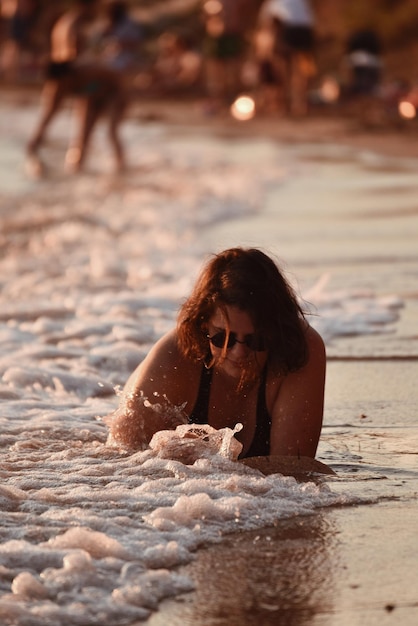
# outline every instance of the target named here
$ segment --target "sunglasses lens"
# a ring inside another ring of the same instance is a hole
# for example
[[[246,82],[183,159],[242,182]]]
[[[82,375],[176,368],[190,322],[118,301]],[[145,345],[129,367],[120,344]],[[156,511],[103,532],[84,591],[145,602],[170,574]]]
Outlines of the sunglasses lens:
[[[219,348],[223,348],[225,344],[226,334],[225,332],[219,332],[214,335],[210,337],[209,338],[210,342],[216,347]],[[227,347],[229,348],[233,346],[235,342],[235,339],[230,335],[228,339]]]
[[[255,335],[248,335],[243,343],[251,350],[256,351],[265,351],[265,344],[263,338],[259,336]],[[208,337],[213,346],[219,348],[223,348],[225,345],[226,336],[228,336],[224,330],[213,335]],[[235,333],[231,332],[228,337],[226,348],[229,349],[233,347],[238,341]]]

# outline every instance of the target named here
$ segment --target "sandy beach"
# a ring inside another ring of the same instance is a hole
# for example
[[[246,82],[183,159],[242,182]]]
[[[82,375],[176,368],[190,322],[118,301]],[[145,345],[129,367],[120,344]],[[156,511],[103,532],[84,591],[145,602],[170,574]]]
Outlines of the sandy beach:
[[[418,180],[416,176],[418,157],[417,128],[362,130],[352,120],[322,115],[299,121],[256,119],[247,124],[203,116],[201,102],[134,102],[128,123],[151,128],[145,136],[149,150],[154,136],[175,155],[182,154],[184,144],[196,157],[200,150],[218,150],[224,160],[260,177],[257,164],[271,161],[278,162],[285,173],[282,181],[267,178],[266,191],[255,211],[242,212],[204,223],[199,230],[199,250],[215,250],[232,245],[256,245],[268,249],[282,259],[303,294],[318,306],[326,303],[317,327],[329,334],[325,417],[318,458],[332,467],[337,476],[320,478],[327,489],[358,499],[345,506],[324,507],[312,514],[279,519],[272,527],[223,535],[218,543],[198,549],[192,561],[175,569],[193,582],[195,590],[164,601],[145,622],[151,626],[279,626],[384,626],[394,624],[414,626],[418,620],[416,519],[418,512],[418,441],[416,381],[418,374]],[[54,170],[49,181],[30,181],[23,171],[23,137],[35,118],[37,93],[8,92],[0,101],[2,132],[19,109],[22,122],[17,136],[6,132],[8,151],[1,154],[3,216],[10,220],[4,209],[13,197],[17,206],[26,207],[33,197],[63,196],[72,184]],[[103,260],[97,272],[117,286],[117,267]],[[166,190],[161,179],[155,179],[152,189],[160,185],[167,203],[174,185]],[[106,180],[110,193],[119,192],[125,183]],[[103,160],[105,172],[97,175],[97,188],[104,188],[107,162]],[[51,146],[55,154],[63,149],[62,139]],[[145,161],[138,167],[138,177],[143,175]],[[88,190],[80,181],[77,193]],[[159,327],[172,321],[168,314]],[[175,285],[187,291],[188,282]],[[332,335],[330,320],[337,328]],[[179,223],[178,234],[185,238]]]

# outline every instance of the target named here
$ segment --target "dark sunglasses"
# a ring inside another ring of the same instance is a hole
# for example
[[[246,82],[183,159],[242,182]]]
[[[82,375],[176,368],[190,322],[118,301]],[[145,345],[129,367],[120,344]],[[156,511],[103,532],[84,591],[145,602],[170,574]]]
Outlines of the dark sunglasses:
[[[264,339],[260,336],[255,334],[246,335],[243,341],[238,340],[236,333],[232,332],[228,333],[224,330],[218,332],[211,336],[207,334],[207,337],[214,347],[223,348],[225,345],[226,338],[227,338],[226,349],[231,349],[236,343],[245,344],[250,350],[257,351],[266,351]]]

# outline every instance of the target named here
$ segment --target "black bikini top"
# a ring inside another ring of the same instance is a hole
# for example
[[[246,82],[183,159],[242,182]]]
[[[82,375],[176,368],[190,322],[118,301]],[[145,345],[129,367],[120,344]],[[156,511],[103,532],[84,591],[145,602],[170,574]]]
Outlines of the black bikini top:
[[[270,442],[271,418],[268,412],[266,402],[266,367],[263,372],[259,387],[257,399],[256,420],[256,427],[253,440],[249,449],[244,456],[246,457],[270,455]],[[189,417],[189,424],[208,424],[209,401],[211,385],[213,373],[213,369],[203,366],[202,369],[197,399],[193,409]]]

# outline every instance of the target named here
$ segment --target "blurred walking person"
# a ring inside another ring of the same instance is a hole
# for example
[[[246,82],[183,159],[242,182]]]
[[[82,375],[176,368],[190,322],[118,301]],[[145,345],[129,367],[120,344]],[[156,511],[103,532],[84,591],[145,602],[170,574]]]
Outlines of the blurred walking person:
[[[12,6],[3,7],[0,0],[0,20],[5,16],[6,26],[6,41],[1,52],[0,65],[0,73],[8,80],[15,82],[24,77],[22,72],[27,64],[30,66],[35,59],[34,33],[40,12],[40,5],[39,0],[16,0]]]
[[[307,114],[308,108],[308,96],[309,80],[315,73],[314,50],[314,14],[307,0],[266,0],[260,9],[259,18],[260,24],[265,25],[269,24],[273,30],[275,42],[274,49],[274,68],[277,73],[277,80],[283,87],[285,109],[290,115],[303,116]]]
[[[41,117],[33,135],[27,146],[28,167],[32,175],[41,175],[43,168],[38,153],[50,123],[62,107],[66,98],[71,96],[74,100],[76,120],[78,128],[76,136],[72,141],[66,155],[66,167],[71,171],[79,171],[83,165],[92,131],[101,114],[107,112],[109,119],[109,137],[114,153],[117,170],[124,168],[124,150],[118,135],[118,129],[126,107],[126,99],[117,72],[98,62],[89,53],[85,28],[97,17],[99,5],[98,0],[75,0],[72,7],[59,18],[52,29],[50,59],[47,69],[46,81],[43,89]]]
[[[103,59],[105,63],[115,70],[123,73],[125,77],[130,76],[135,69],[138,59],[140,45],[144,38],[143,30],[140,23],[135,20],[130,16],[127,3],[123,0],[111,0],[106,6],[106,11],[107,23],[101,35],[101,41],[103,48]]]
[[[348,95],[353,96],[374,94],[380,83],[382,72],[382,46],[378,34],[372,29],[367,28],[352,33],[347,42],[346,49],[346,55],[344,59],[349,74],[348,87]]]

